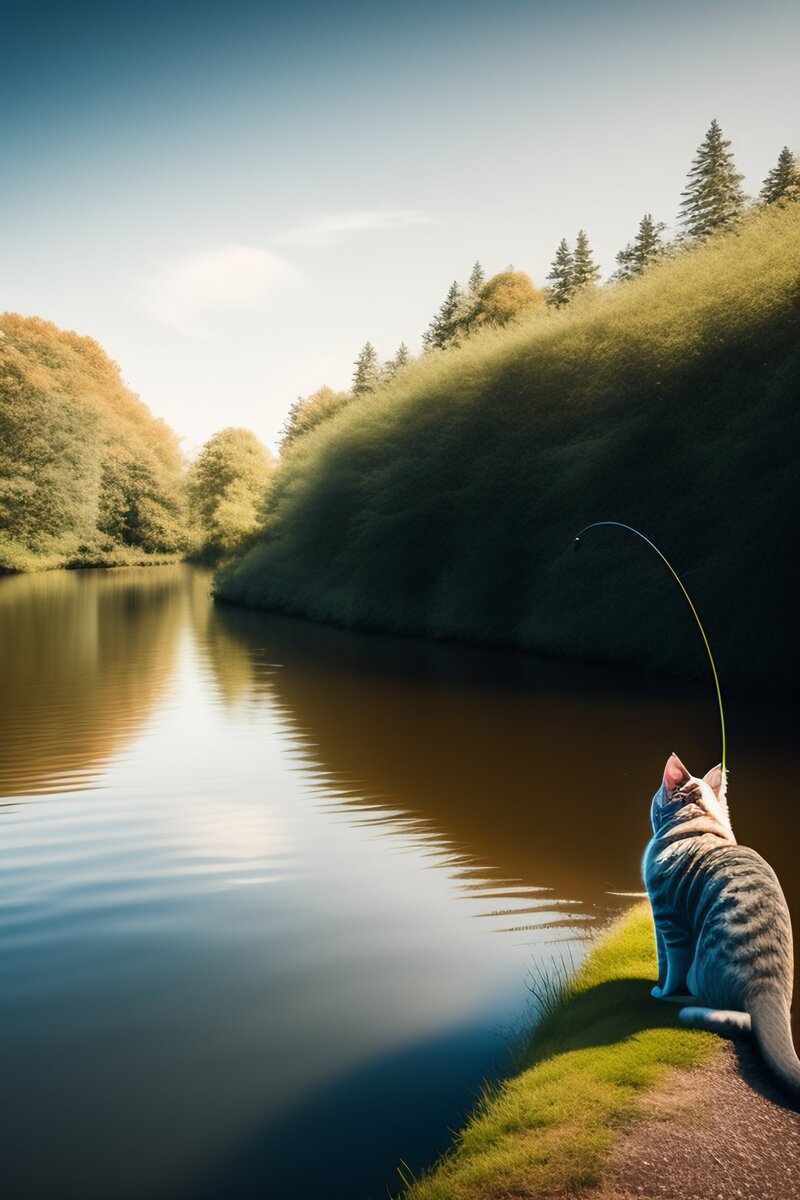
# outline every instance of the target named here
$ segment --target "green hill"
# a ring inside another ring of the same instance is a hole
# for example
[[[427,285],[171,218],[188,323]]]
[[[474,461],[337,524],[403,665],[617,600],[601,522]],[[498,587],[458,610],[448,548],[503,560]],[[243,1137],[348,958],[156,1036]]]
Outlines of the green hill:
[[[44,566],[104,564],[145,561],[174,554],[186,545],[181,476],[183,465],[176,435],[123,384],[118,368],[95,342],[42,320],[8,313],[0,315],[0,570],[33,569]]]
[[[707,670],[702,644],[679,590],[652,550],[622,531],[600,529],[588,534],[581,554],[572,554],[572,538],[583,525],[602,518],[624,521],[642,530],[661,548],[682,576],[704,620],[724,680],[774,686],[790,683],[797,649],[795,528],[800,377],[800,205],[753,215],[737,233],[720,236],[560,313],[537,312],[513,329],[478,335],[461,349],[426,355],[375,394],[360,397],[295,443],[273,478],[264,537],[216,579],[217,596],[249,606],[278,609],[354,626],[512,644],[544,652],[633,663],[694,676]]]

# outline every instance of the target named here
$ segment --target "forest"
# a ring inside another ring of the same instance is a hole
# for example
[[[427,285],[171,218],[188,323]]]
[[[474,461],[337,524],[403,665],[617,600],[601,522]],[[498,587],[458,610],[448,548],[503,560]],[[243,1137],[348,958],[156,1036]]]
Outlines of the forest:
[[[555,654],[641,664],[691,676],[705,670],[703,651],[690,617],[658,562],[611,531],[596,531],[581,556],[571,553],[572,538],[587,522],[620,519],[646,532],[678,567],[714,636],[716,655],[725,679],[769,686],[790,685],[793,654],[797,649],[795,560],[788,553],[797,501],[800,209],[791,205],[768,208],[613,288],[591,290],[562,307],[537,306],[521,321],[477,333],[452,350],[424,355],[373,390],[356,395],[291,443],[270,483],[264,532],[243,557],[223,567],[215,582],[219,598],[255,607],[274,608],[352,626],[515,645]]]
[[[0,317],[0,571],[190,560],[218,566],[214,589],[218,599],[358,627],[512,645],[554,654],[635,663],[688,676],[704,670],[702,646],[655,562],[608,531],[596,532],[580,557],[569,550],[576,531],[594,520],[619,519],[646,531],[679,567],[715,636],[715,647],[726,679],[775,686],[787,681],[798,634],[792,617],[796,567],[787,554],[796,490],[800,212],[800,166],[785,147],[754,204],[745,197],[728,142],[713,121],[689,171],[676,237],[666,240],[664,223],[647,213],[603,286],[585,230],[559,244],[543,288],[512,266],[489,278],[477,262],[464,286],[454,281],[422,337],[422,353],[415,358],[405,343],[383,364],[369,341],[358,356],[350,390],[322,387],[290,408],[277,462],[250,430],[226,428],[213,435],[190,464],[175,434],[124,385],[118,368],[95,342],[36,318]]]
[[[64,567],[129,565],[168,562],[188,555],[208,562],[233,549],[256,525],[272,457],[250,431],[223,429],[208,442],[190,468],[181,450],[178,436],[123,384],[119,369],[94,340],[58,328],[48,321],[6,313],[0,316],[0,573]]]

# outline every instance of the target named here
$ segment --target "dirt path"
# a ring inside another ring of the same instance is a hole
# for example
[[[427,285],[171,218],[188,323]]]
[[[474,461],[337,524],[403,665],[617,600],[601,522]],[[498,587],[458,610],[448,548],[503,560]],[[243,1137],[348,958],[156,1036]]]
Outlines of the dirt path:
[[[645,1102],[648,1115],[617,1146],[606,1186],[596,1196],[596,1200],[794,1200],[800,1197],[800,1113],[792,1109],[766,1078],[754,1051],[749,1045],[724,1043],[710,1067],[672,1073],[668,1083]]]

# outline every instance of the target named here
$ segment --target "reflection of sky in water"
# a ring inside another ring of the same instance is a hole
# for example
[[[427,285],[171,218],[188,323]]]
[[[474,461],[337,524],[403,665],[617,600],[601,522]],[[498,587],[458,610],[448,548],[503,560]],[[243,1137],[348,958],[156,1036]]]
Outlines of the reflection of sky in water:
[[[439,1151],[492,1064],[502,1062],[508,1031],[524,1011],[530,963],[579,952],[584,930],[626,900],[609,894],[636,886],[644,816],[638,811],[653,744],[611,772],[605,791],[588,793],[577,754],[566,782],[554,730],[589,745],[586,770],[596,771],[589,710],[602,741],[623,718],[643,723],[658,701],[553,691],[483,676],[469,651],[421,652],[267,617],[210,608],[202,575],[167,569],[0,583],[0,613],[9,631],[16,706],[3,723],[6,801],[0,807],[0,1032],[7,1066],[0,1081],[10,1194],[57,1196],[263,1195],[267,1178],[280,1200],[292,1200],[287,1171],[310,1140],[321,1147],[317,1158],[302,1151],[298,1196],[381,1197],[401,1156],[417,1168]],[[689,721],[706,719],[703,698],[687,700]],[[630,825],[621,850],[614,820]],[[548,769],[545,743],[558,763]]]

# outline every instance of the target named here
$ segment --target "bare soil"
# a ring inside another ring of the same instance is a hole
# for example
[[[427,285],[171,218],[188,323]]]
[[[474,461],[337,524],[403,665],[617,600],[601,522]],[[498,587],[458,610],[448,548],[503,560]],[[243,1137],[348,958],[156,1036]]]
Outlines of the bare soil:
[[[646,1115],[618,1144],[604,1188],[593,1194],[593,1200],[800,1200],[800,1113],[767,1078],[753,1046],[743,1043],[723,1043],[710,1066],[701,1069],[672,1072],[667,1083],[646,1100]]]

